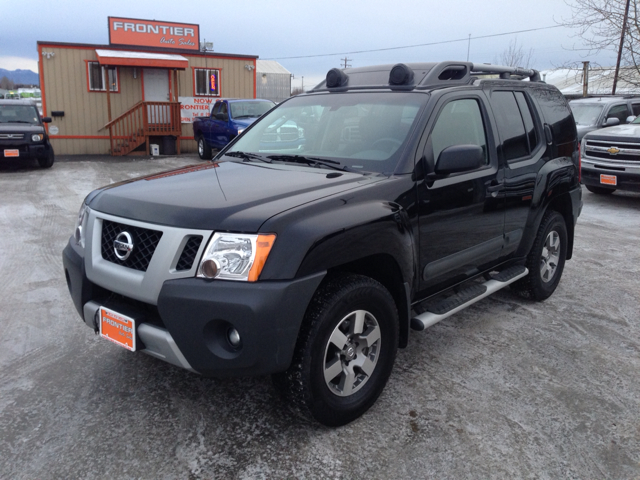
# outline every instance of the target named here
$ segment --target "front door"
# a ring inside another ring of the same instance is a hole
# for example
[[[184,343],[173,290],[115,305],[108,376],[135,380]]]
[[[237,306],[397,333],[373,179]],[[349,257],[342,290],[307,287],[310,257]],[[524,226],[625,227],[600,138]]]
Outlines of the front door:
[[[436,107],[437,117],[431,125],[422,161],[427,162],[426,170],[433,172],[440,154],[445,148],[457,145],[479,145],[485,153],[484,164],[475,170],[451,174],[444,177],[428,176],[418,186],[420,245],[420,260],[421,290],[428,290],[435,285],[444,283],[455,284],[481,271],[499,258],[503,246],[504,212],[498,192],[503,181],[489,126],[489,119],[484,97],[479,94],[456,94],[444,96]]]
[[[163,69],[144,69],[144,95],[145,101],[152,102],[167,102],[170,100],[169,79],[169,70]],[[150,105],[147,107],[149,123],[155,124],[164,123],[169,123],[168,108],[161,108],[157,106]]]

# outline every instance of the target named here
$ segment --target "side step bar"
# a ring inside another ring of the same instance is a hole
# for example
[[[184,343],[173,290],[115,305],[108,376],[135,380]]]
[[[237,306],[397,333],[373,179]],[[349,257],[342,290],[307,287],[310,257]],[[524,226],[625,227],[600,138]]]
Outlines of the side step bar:
[[[484,283],[472,285],[463,289],[454,295],[430,306],[427,311],[412,318],[411,321],[411,329],[421,331],[437,323],[462,310],[516,281],[526,276],[529,272],[527,268],[523,266],[513,266],[499,273]]]

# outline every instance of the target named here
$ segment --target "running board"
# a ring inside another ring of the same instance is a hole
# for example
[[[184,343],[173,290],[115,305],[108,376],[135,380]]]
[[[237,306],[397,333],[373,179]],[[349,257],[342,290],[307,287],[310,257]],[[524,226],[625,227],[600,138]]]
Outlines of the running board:
[[[477,284],[466,287],[454,295],[430,306],[426,312],[416,316],[411,319],[411,329],[421,331],[437,323],[462,310],[516,281],[526,276],[529,272],[527,268],[523,266],[513,266],[501,272],[482,284]]]

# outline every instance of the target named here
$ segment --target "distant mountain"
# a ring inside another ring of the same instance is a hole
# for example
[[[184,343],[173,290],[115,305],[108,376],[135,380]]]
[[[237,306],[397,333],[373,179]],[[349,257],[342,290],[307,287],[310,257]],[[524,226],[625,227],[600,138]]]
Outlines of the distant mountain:
[[[5,76],[16,84],[27,85],[39,85],[39,74],[30,70],[22,70],[20,69],[12,71],[0,68],[0,78]]]

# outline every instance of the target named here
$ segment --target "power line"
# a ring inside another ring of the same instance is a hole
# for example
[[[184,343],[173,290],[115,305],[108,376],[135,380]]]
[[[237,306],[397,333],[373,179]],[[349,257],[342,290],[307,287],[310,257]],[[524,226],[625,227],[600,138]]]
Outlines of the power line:
[[[323,57],[341,55],[348,55],[366,53],[421,47],[446,44],[460,42],[469,42],[472,40],[484,39],[489,38],[516,34],[557,28],[562,27],[562,25],[554,25],[556,26],[551,26],[501,33],[472,37],[435,42],[421,44],[402,46],[375,49],[355,51],[308,55],[284,57],[279,57],[265,58],[265,60],[278,60],[295,59],[308,58]]]

